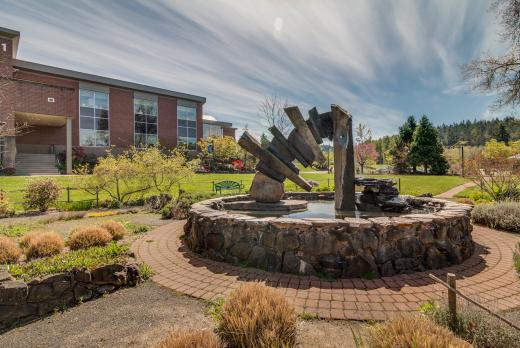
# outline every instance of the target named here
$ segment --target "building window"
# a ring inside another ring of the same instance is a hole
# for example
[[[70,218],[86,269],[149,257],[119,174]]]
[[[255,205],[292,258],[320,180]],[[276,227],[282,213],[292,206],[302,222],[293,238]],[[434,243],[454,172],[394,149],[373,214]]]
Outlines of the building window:
[[[178,147],[181,148],[191,150],[196,150],[197,135],[196,126],[196,108],[179,105],[177,106],[178,128]]]
[[[223,137],[223,129],[222,127],[218,125],[208,124],[204,123],[203,126],[203,136],[204,138],[213,137]]]
[[[109,146],[109,95],[106,93],[88,90],[80,90],[80,146]]]
[[[136,147],[145,147],[157,144],[157,135],[158,113],[157,101],[138,98],[134,98],[134,113],[135,117],[134,143]]]

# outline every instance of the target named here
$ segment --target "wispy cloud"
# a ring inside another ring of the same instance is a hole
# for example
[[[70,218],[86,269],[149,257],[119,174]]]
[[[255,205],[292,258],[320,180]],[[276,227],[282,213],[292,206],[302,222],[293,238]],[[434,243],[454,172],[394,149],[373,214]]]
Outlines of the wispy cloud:
[[[500,50],[493,39],[492,14],[487,12],[488,1],[459,0],[419,1],[299,1],[182,1],[64,1],[30,1],[0,0],[0,25],[20,30],[22,34],[19,58],[206,96],[205,112],[243,128],[246,123],[257,135],[265,130],[257,108],[264,96],[276,93],[288,97],[291,103],[307,108],[315,105],[323,111],[333,103],[341,104],[353,113],[355,121],[369,124],[376,136],[392,133],[409,113],[427,113],[438,123],[452,119],[474,117],[477,112],[483,113],[489,100],[485,98],[470,102],[463,98],[457,101],[451,97],[447,106],[439,107],[439,100],[446,96],[446,91],[458,92],[460,84],[459,65],[478,55],[483,49]]]

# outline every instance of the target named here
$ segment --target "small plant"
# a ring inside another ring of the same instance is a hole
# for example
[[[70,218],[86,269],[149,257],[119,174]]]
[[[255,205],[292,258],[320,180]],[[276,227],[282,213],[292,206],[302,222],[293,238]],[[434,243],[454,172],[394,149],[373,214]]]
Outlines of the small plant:
[[[314,313],[304,312],[299,315],[300,319],[307,321],[314,320],[319,318],[317,314]]]
[[[373,270],[370,271],[365,273],[361,275],[361,278],[368,280],[372,280],[379,277]]]
[[[94,200],[80,200],[82,201],[64,202],[59,202],[56,206],[58,210],[63,211],[84,211],[92,209],[96,207],[96,201]]]
[[[123,221],[122,223],[130,234],[139,234],[148,232],[151,228],[149,225],[135,223],[130,221]]]
[[[55,180],[50,178],[40,178],[32,181],[27,185],[24,196],[24,208],[28,210],[33,209],[37,209],[41,212],[47,211],[49,207],[56,205],[58,199],[61,192],[61,188]]]
[[[92,269],[104,265],[122,262],[126,259],[126,256],[129,249],[128,245],[119,245],[115,242],[112,242],[103,247],[94,247],[87,249],[74,250],[54,256],[39,259],[23,264],[9,265],[8,270],[15,278],[22,279],[26,281],[37,277],[62,272],[67,272],[76,269]]]
[[[20,248],[10,239],[4,236],[0,235],[0,264],[8,264],[17,262],[17,261],[21,254]]]
[[[113,220],[109,220],[102,223],[100,226],[101,227],[107,230],[112,236],[113,240],[119,240],[123,238],[127,233],[125,226],[121,223]]]
[[[192,330],[186,331],[177,330],[170,332],[168,336],[155,347],[158,348],[219,348],[224,347],[218,336],[215,335],[215,333],[209,330]]]
[[[9,208],[9,202],[8,198],[5,195],[4,191],[0,190],[0,217],[5,217],[12,216],[14,213],[14,211]]]
[[[472,219],[474,223],[481,224],[492,228],[496,228],[518,233],[520,233],[520,202],[496,202],[498,203],[482,204],[475,206],[472,212]]]
[[[219,323],[218,330],[221,337],[232,347],[294,347],[296,343],[296,315],[293,309],[278,291],[258,283],[247,283],[232,293],[223,306],[221,315],[222,319]]]
[[[154,272],[152,268],[148,265],[144,263],[141,263],[139,266],[139,272],[141,279],[146,280],[150,279],[153,276]]]
[[[85,227],[79,227],[73,231],[69,237],[68,242],[69,247],[73,250],[90,248],[96,246],[104,246],[112,240],[112,235],[105,229],[101,227],[93,226],[94,227],[89,226]]]
[[[120,213],[117,211],[100,211],[96,212],[87,213],[86,216],[87,217],[91,218],[94,217],[105,217],[117,215]]]
[[[0,235],[3,235],[9,237],[17,237],[22,236],[28,232],[34,227],[31,225],[20,223],[21,224],[16,224],[4,226],[0,227]]]
[[[25,255],[30,259],[45,257],[56,255],[62,251],[64,247],[64,243],[63,239],[60,235],[55,232],[48,232],[32,233],[24,238],[23,242]]]
[[[206,314],[212,317],[217,323],[221,321],[222,319],[222,309],[225,302],[225,300],[222,296],[212,301],[208,301],[208,306],[206,310]]]
[[[473,347],[467,342],[458,338],[446,328],[440,326],[425,318],[407,317],[392,320],[379,324],[373,326],[368,329],[368,336],[369,348],[411,347],[442,348],[448,347],[455,348],[468,348]]]
[[[454,326],[447,306],[443,304],[431,303],[422,309],[425,316],[437,324],[448,328],[461,338],[472,344],[476,347],[491,348],[495,348],[516,347],[520,341],[520,333],[514,329],[483,311],[475,308],[463,303],[458,307],[457,318]]]

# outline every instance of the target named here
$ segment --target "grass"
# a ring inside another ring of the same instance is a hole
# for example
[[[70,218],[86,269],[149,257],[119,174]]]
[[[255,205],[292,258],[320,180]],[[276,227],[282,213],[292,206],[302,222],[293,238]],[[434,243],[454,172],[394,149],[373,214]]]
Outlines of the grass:
[[[39,226],[36,224],[30,224],[19,223],[15,224],[2,226],[0,228],[0,235],[3,235],[9,237],[19,237],[24,235],[30,231]]]
[[[119,245],[113,242],[104,247],[94,247],[87,249],[72,251],[55,256],[40,259],[29,262],[25,264],[17,264],[8,266],[9,273],[16,278],[25,280],[26,281],[34,278],[56,273],[70,271],[74,269],[92,269],[104,265],[120,262],[124,260],[129,249],[128,245]]]
[[[154,272],[152,268],[148,265],[144,263],[141,263],[139,266],[139,272],[140,276],[143,280],[147,280],[151,278],[154,274]]]
[[[426,193],[438,194],[468,181],[464,178],[453,176],[406,175],[381,175],[372,177],[379,177],[401,179],[401,194],[418,195]],[[232,180],[241,182],[247,191],[255,174],[217,174],[209,173],[207,174],[197,174],[188,182],[180,182],[180,188],[191,193],[205,193],[212,192],[213,183],[225,180]],[[8,191],[6,195],[12,207],[18,211],[22,211],[23,192],[30,177],[18,176],[4,176],[0,178],[0,189]],[[76,202],[86,200],[95,200],[95,196],[79,190],[70,190],[70,199],[73,203],[67,203],[67,190],[64,189],[59,199],[59,206],[64,209],[69,206],[76,210],[80,208],[92,208],[91,204]],[[311,179],[319,182],[321,188],[333,185],[334,174],[306,172],[301,172],[302,176],[307,179]],[[62,187],[73,186],[74,184],[72,176],[57,176],[53,177]],[[296,190],[300,191],[302,190],[293,183],[286,180],[286,191],[292,191]],[[101,192],[99,195],[100,202],[108,198],[107,193]],[[178,193],[179,185],[171,192],[175,195]],[[149,196],[157,193],[150,191]],[[366,175],[364,176],[371,177],[373,175]],[[227,194],[233,191],[226,191]]]

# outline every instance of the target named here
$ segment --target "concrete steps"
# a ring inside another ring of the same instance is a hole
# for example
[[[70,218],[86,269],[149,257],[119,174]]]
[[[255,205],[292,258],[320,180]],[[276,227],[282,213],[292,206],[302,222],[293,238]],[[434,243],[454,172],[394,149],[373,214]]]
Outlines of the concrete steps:
[[[59,169],[55,167],[55,154],[40,154],[18,153],[16,159],[16,175],[60,175]]]

